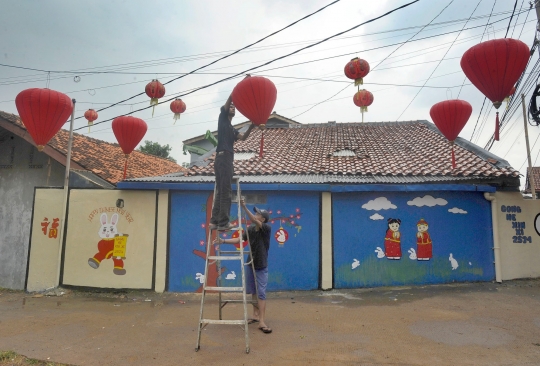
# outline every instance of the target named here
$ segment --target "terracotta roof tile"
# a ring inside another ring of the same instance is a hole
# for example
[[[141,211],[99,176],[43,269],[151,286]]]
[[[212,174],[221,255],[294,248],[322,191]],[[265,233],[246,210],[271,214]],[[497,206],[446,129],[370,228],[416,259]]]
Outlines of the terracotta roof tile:
[[[107,181],[114,184],[122,180],[125,161],[125,156],[119,145],[92,138],[76,133],[73,134],[72,154],[71,159],[75,162]],[[169,160],[137,151],[133,151],[130,155],[128,162],[127,178],[133,178],[158,176],[181,171],[185,171],[186,169],[175,163]],[[67,155],[67,145],[69,136],[69,132],[65,130],[60,130],[51,140],[48,145],[64,155]],[[18,116],[0,111],[0,117],[14,124],[23,129],[25,129]]]
[[[334,125],[322,124],[304,125],[292,128],[276,128],[266,129],[264,139],[264,155],[262,159],[258,156],[261,133],[260,129],[255,129],[246,141],[236,141],[235,152],[256,152],[255,156],[248,160],[235,160],[235,174],[248,175],[283,174],[373,175],[390,176],[456,176],[489,177],[501,176],[518,177],[519,173],[511,167],[506,168],[495,165],[500,159],[495,162],[489,162],[474,152],[455,143],[457,167],[454,171],[451,165],[451,147],[447,140],[426,121],[415,122],[379,123],[339,123]],[[187,175],[214,175],[212,158],[207,166],[193,166],[188,170]],[[333,153],[342,150],[350,150],[355,152],[356,156],[334,156]]]

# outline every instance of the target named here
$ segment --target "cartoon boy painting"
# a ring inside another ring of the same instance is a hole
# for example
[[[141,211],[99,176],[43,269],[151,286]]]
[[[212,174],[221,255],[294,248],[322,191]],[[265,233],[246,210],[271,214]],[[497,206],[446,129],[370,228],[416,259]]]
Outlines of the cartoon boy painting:
[[[416,235],[417,237],[417,260],[428,260],[432,258],[432,241],[428,232],[428,223],[422,218],[417,222],[417,227],[418,231]]]
[[[385,248],[385,254],[388,259],[397,260],[401,259],[402,254],[401,249],[401,235],[399,229],[401,223],[401,219],[389,218],[388,221],[388,228],[386,232],[384,244]]]

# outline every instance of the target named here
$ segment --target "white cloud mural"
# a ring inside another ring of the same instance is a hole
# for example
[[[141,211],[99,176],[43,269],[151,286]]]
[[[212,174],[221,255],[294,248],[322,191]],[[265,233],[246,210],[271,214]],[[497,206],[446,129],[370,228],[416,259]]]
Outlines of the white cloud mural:
[[[376,213],[369,217],[372,220],[383,220],[384,218],[384,217],[377,213]]]
[[[375,211],[391,209],[395,209],[398,207],[397,206],[393,204],[385,197],[378,197],[377,199],[371,200],[367,203],[361,206],[365,209],[368,210],[375,210]]]
[[[455,214],[467,214],[468,212],[459,208],[455,207],[452,208],[447,211]]]
[[[445,200],[441,198],[435,198],[431,195],[427,195],[423,197],[417,197],[412,200],[406,203],[410,206],[415,206],[420,207],[425,206],[432,207],[438,205],[443,206],[449,203]]]

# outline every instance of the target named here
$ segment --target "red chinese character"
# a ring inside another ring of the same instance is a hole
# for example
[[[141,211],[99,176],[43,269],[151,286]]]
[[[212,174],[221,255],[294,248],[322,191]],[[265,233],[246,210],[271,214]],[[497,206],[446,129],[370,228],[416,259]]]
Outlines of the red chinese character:
[[[45,217],[42,223],[41,224],[43,233],[45,234],[43,235],[47,235],[47,229],[50,222],[49,223],[48,218]]]
[[[59,226],[59,218],[55,218],[54,217],[53,222],[51,226],[52,229],[57,229]]]

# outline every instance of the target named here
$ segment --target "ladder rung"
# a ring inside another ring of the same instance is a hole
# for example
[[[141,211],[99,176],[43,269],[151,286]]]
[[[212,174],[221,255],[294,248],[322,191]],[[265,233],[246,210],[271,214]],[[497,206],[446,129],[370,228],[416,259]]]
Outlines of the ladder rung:
[[[238,299],[224,300],[222,298],[222,302],[225,303],[243,303],[243,301],[242,299]],[[246,298],[246,303],[251,304],[249,303],[253,304],[253,303],[257,304],[259,302],[256,300],[247,300]]]
[[[212,287],[208,286],[204,289],[207,291],[215,291],[226,292],[230,292],[243,291],[243,287]]]
[[[220,251],[221,254],[236,254],[240,255],[240,251],[236,251],[236,250],[234,251]],[[249,250],[244,250],[243,253],[245,254],[249,253]]]
[[[208,256],[208,259],[211,260],[239,260],[243,258],[240,256]]]
[[[201,323],[214,324],[228,324],[235,325],[237,324],[242,325],[246,324],[246,321],[244,320],[219,320],[207,319],[203,319],[202,318]]]

